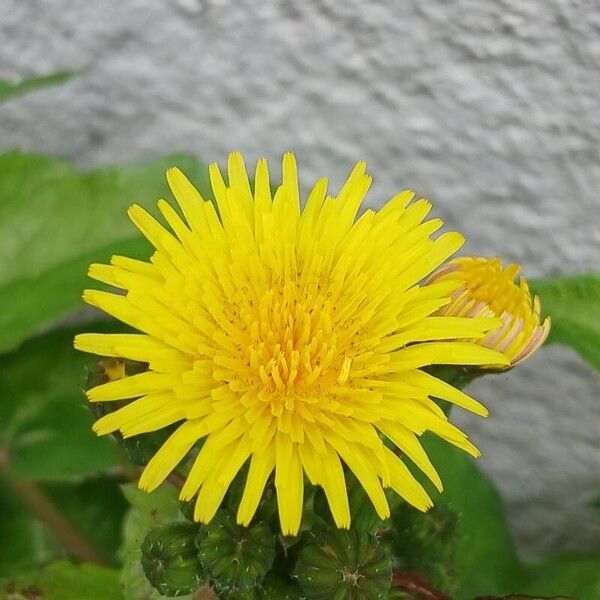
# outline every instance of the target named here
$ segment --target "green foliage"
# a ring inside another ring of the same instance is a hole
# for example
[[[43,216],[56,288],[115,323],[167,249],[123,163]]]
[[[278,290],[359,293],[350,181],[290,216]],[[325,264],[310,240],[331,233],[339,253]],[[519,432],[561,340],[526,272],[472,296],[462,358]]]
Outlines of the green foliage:
[[[0,581],[5,578],[36,569],[62,553],[57,542],[52,535],[39,520],[35,519],[8,487],[2,477],[0,480]]]
[[[123,599],[118,577],[118,571],[90,564],[77,565],[64,561],[60,561],[51,564],[39,571],[28,574],[0,583],[0,600],[80,600],[84,599],[95,600],[119,600]]]
[[[0,405],[0,446],[8,456],[8,470],[17,477],[42,480],[71,480],[94,474],[113,465],[116,457],[114,445],[107,438],[98,438],[91,430],[92,416],[87,407],[82,392],[81,379],[89,357],[73,349],[72,342],[75,330],[59,330],[28,341],[18,351],[0,358],[0,387],[2,394]],[[96,330],[111,330],[111,325],[97,325]]]
[[[76,484],[66,483],[53,483],[45,485],[43,489],[51,501],[60,509],[63,514],[91,544],[105,562],[116,566],[118,563],[117,554],[121,541],[123,521],[128,505],[122,492],[120,485],[116,479],[108,476],[103,476],[85,480]]]
[[[425,445],[445,484],[445,491],[441,494],[431,491],[437,506],[455,512],[458,518],[456,525],[456,538],[451,542],[455,549],[454,565],[455,581],[455,593],[451,596],[457,600],[469,600],[478,596],[505,596],[517,591],[538,597],[559,595],[587,600],[600,600],[600,556],[557,558],[534,565],[525,565],[517,557],[506,525],[501,498],[495,488],[477,467],[475,461],[463,453],[433,436],[425,440]],[[431,561],[430,568],[437,569],[441,566],[436,563],[444,552],[434,545],[431,553],[422,545],[420,561]]]
[[[458,514],[445,504],[438,504],[426,513],[421,513],[405,502],[396,506],[392,516],[393,526],[392,530],[394,555],[400,569],[421,573],[427,582],[432,586],[447,594],[454,593],[457,575],[455,562],[456,550],[459,529]]]
[[[90,543],[101,557],[108,563],[117,563],[117,550],[120,544],[122,523],[126,508],[126,502],[116,481],[108,477],[99,477],[76,483],[52,483],[41,486],[41,490],[48,498]],[[0,541],[0,578],[10,576],[38,568],[54,559],[67,557],[65,552],[53,535],[23,504],[10,490],[5,481],[0,478]]]
[[[168,195],[164,174],[167,167],[179,165],[201,189],[206,189],[206,169],[195,160],[184,156],[172,156],[138,165],[102,168],[84,173],[77,171],[70,162],[42,156],[10,152],[0,156],[0,308],[0,352],[13,349],[29,336],[52,324],[72,311],[81,308],[81,291],[92,282],[85,276],[90,262],[107,261],[114,252],[144,259],[150,255],[150,246],[138,233],[125,214],[128,206],[138,201],[150,210],[161,195]]]
[[[503,595],[513,592],[518,585],[522,568],[516,556],[511,538],[506,525],[502,501],[496,489],[477,467],[473,459],[435,436],[425,436],[424,443],[433,463],[437,467],[446,488],[442,494],[430,489],[434,503],[456,515],[456,539],[451,542],[455,545],[454,560],[456,595],[457,599],[467,599],[482,595]],[[438,560],[434,552],[428,557],[431,562]],[[428,558],[425,553],[420,559],[425,562]],[[423,480],[420,474],[415,474]]]
[[[107,260],[114,252],[147,259],[151,250],[125,216],[126,208],[136,200],[150,208],[161,195],[167,194],[163,171],[177,163],[201,186],[206,182],[206,171],[193,159],[185,157],[166,158],[135,166],[106,168],[80,174],[69,162],[10,151],[0,158],[0,351],[14,350],[29,337],[80,306],[81,289],[92,282],[85,277],[89,262]],[[113,467],[117,461],[116,446],[107,438],[97,438],[90,429],[93,419],[83,395],[85,368],[93,359],[72,349],[72,338],[80,328],[43,334],[0,358],[0,452],[8,458],[7,469],[12,476],[42,481],[46,493],[90,540],[100,554],[114,562],[125,502],[112,481],[80,479]],[[1,522],[0,577],[35,568],[64,552],[46,528],[26,511],[0,481]],[[83,328],[88,331],[115,331],[114,325],[89,323]],[[11,94],[32,88],[32,83],[12,89]],[[142,573],[137,579],[147,583]]]
[[[552,323],[549,339],[550,344],[556,342],[567,344],[573,348],[596,369],[600,371],[600,275],[591,273],[569,277],[540,279],[530,282],[532,292],[540,296],[543,313],[551,317]]]
[[[235,598],[241,593],[248,592],[257,586],[272,567],[276,548],[276,538],[273,532],[262,523],[255,521],[248,527],[238,526],[232,513],[226,510],[220,510],[210,523],[201,528],[197,538],[198,555],[205,571],[209,574],[213,586],[217,592],[228,598]]]
[[[570,556],[558,557],[542,563],[527,567],[522,582],[518,588],[523,593],[544,596],[553,596],[562,595],[587,600],[600,600],[600,555],[594,556]]]
[[[152,529],[146,536],[142,545],[142,556],[141,560],[144,573],[155,589],[165,596],[179,596],[191,593],[198,589],[202,583],[202,573],[195,542],[199,527],[193,523],[185,522],[173,522]]]
[[[75,74],[73,71],[60,71],[45,75],[31,77],[17,82],[13,82],[6,80],[0,80],[0,104],[14,97],[19,96],[43,87],[58,85],[71,79]]]
[[[387,597],[391,581],[391,557],[385,546],[379,544],[373,536],[355,531],[329,529],[312,533],[310,541],[301,548],[300,555],[294,571],[295,576],[307,600],[379,600]]]

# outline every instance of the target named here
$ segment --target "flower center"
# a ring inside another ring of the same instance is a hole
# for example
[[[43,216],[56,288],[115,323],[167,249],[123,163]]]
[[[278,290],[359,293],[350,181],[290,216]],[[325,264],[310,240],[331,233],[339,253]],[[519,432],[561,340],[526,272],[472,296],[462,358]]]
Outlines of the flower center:
[[[318,392],[320,387],[341,378],[348,378],[349,366],[344,369],[339,360],[340,349],[335,329],[335,308],[331,301],[331,294],[321,282],[313,281],[301,287],[298,280],[276,283],[259,299],[258,318],[250,329],[250,344],[246,350],[251,372],[250,379],[262,389],[288,396]]]
[[[356,339],[362,323],[353,310],[347,311],[347,295],[333,293],[331,282],[322,277],[306,281],[301,272],[286,278],[278,278],[265,282],[264,286],[242,286],[229,302],[229,342],[236,340],[236,359],[215,356],[216,367],[214,374],[216,379],[228,382],[231,388],[269,402],[272,414],[278,417],[286,410],[296,410],[299,401],[315,403],[334,387],[339,392],[349,385],[350,372],[358,350]],[[219,367],[230,367],[225,373]]]

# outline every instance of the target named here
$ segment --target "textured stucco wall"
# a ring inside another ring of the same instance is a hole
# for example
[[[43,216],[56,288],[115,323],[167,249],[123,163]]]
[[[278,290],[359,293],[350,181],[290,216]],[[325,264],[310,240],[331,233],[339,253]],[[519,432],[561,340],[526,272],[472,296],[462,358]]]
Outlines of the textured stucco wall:
[[[81,75],[67,84],[15,100],[0,108],[0,149],[18,147],[73,158],[81,167],[177,151],[190,151],[207,160],[222,160],[230,149],[242,149],[250,161],[264,154],[276,160],[286,148],[297,152],[305,188],[318,175],[326,173],[337,186],[355,160],[365,158],[377,180],[369,201],[375,206],[399,188],[410,186],[432,199],[449,224],[466,232],[469,253],[498,254],[523,263],[528,276],[600,269],[600,158],[600,3],[596,0],[443,0],[256,2],[251,1],[149,0],[70,2],[66,0],[0,0],[0,77],[19,77],[64,68],[83,70]],[[598,442],[600,380],[575,356],[565,349],[550,348],[513,374],[478,383],[473,390],[492,407],[493,416],[486,421],[457,417],[484,451],[482,465],[503,490],[518,543],[529,552],[600,546],[600,521],[584,504],[600,494],[600,453]]]

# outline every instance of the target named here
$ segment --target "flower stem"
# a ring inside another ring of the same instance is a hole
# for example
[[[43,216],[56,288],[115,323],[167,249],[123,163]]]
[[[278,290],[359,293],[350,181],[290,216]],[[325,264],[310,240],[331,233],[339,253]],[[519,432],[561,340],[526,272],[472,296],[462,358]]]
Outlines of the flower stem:
[[[410,571],[403,571],[395,568],[392,575],[392,586],[403,589],[415,597],[424,600],[451,600],[450,597],[431,587],[428,584],[419,573]]]
[[[185,483],[185,477],[173,470],[167,477],[167,481],[172,484],[175,488],[181,489]]]

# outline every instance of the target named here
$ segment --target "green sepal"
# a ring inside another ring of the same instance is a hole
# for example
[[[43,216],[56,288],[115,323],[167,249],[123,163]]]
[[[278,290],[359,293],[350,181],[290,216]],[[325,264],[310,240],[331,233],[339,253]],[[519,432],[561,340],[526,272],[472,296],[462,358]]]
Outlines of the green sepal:
[[[294,574],[307,600],[384,600],[387,596],[390,588],[392,567],[391,556],[384,546],[380,544],[374,536],[356,531],[336,530],[332,529],[313,536],[312,540],[302,547],[298,561],[294,570]]]
[[[147,535],[142,545],[142,567],[147,578],[155,589],[164,596],[179,596],[191,593],[199,588],[202,584],[204,579],[201,564],[198,558],[195,542],[199,527],[191,523],[185,522],[175,522],[152,529]]]
[[[262,523],[255,521],[247,528],[236,523],[233,515],[230,511],[221,509],[209,523],[202,527],[196,540],[200,562],[211,579],[211,583],[219,595],[229,598],[237,598],[255,588],[264,578],[273,565],[276,547],[276,537],[272,530]]]
[[[433,586],[446,593],[452,593],[456,586],[455,558],[457,546],[459,523],[459,515],[445,504],[437,504],[426,513],[419,512],[405,502],[395,506],[392,512],[393,529],[385,533],[386,537],[392,537],[393,552],[399,566],[403,569],[420,573]]]

